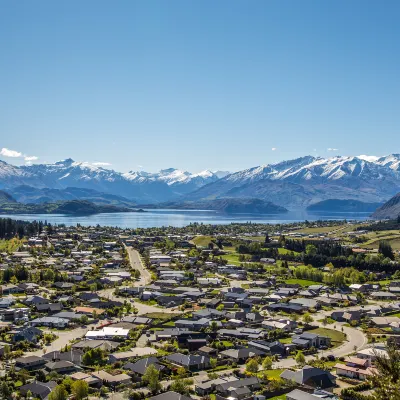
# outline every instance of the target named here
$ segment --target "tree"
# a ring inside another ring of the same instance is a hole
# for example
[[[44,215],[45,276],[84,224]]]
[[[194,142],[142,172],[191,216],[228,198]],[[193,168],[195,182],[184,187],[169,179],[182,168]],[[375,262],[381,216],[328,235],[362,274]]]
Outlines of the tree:
[[[0,386],[0,393],[2,396],[2,398],[6,399],[10,396],[12,392],[6,381],[3,381]]]
[[[224,305],[223,304],[219,304],[216,308],[217,311],[222,311],[224,309]]]
[[[259,369],[259,365],[258,361],[254,358],[250,359],[246,362],[246,371],[250,373],[257,373]]]
[[[272,368],[273,362],[271,357],[268,356],[264,358],[262,365],[264,369],[268,370]]]
[[[184,395],[189,393],[190,389],[190,387],[193,383],[193,380],[191,379],[177,379],[172,384],[171,383],[170,390]]]
[[[379,242],[379,248],[378,252],[384,256],[386,259],[386,257],[393,261],[394,258],[394,254],[391,246],[389,242],[390,241],[384,240]]]
[[[306,362],[305,357],[302,351],[298,351],[296,355],[295,360],[298,365],[302,367],[303,366],[304,366]]]
[[[313,317],[309,314],[311,313],[305,313],[303,316],[303,322],[307,325],[308,325],[314,321]]]
[[[211,330],[214,332],[216,332],[218,329],[218,323],[216,321],[212,321],[210,325]]]
[[[89,319],[88,319],[87,315],[82,315],[80,318],[80,323],[83,325],[87,325]]]
[[[215,358],[210,358],[210,365],[212,369],[216,368],[217,364],[217,359]]]
[[[381,355],[376,352],[375,357],[375,365],[376,371],[370,378],[374,391],[371,397],[376,400],[400,400],[400,352],[392,345],[387,347],[387,358],[385,355]]]
[[[48,398],[48,400],[67,400],[68,398],[68,393],[63,385],[61,384],[62,385],[57,385],[49,395]]]
[[[149,389],[154,393],[158,391],[161,387],[159,380],[159,370],[153,365],[155,364],[150,364],[147,368],[142,378],[143,382],[148,385]]]
[[[71,390],[76,400],[82,400],[88,397],[89,387],[87,382],[83,380],[78,380],[74,382],[73,382],[71,386]]]
[[[315,256],[317,253],[317,249],[315,245],[309,244],[306,247],[306,254],[310,256]]]
[[[271,242],[271,241],[269,237],[268,232],[265,237],[265,242],[264,240],[265,244],[267,244]]]

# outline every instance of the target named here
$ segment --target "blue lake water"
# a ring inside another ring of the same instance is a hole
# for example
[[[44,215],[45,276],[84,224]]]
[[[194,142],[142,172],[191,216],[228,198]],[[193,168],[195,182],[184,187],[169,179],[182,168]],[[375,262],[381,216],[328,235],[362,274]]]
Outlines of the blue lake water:
[[[37,220],[46,221],[53,224],[75,225],[78,223],[84,226],[93,226],[98,224],[102,226],[111,226],[125,228],[141,228],[171,226],[180,227],[185,226],[191,223],[216,224],[244,223],[247,222],[277,224],[282,223],[300,222],[306,220],[312,221],[319,220],[367,220],[370,213],[309,213],[305,211],[293,211],[283,214],[272,215],[252,214],[224,214],[216,211],[204,210],[168,210],[159,209],[155,210],[148,210],[142,213],[109,213],[79,216],[62,215],[58,214],[28,214],[0,215],[1,218],[8,217],[15,219],[30,221]]]

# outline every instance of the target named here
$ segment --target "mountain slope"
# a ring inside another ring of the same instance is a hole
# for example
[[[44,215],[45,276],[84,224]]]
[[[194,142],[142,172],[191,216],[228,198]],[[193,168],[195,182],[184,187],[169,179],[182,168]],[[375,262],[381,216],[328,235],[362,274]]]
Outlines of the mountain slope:
[[[229,198],[224,198],[222,199],[208,200],[196,202],[174,202],[162,203],[158,205],[159,208],[174,209],[199,210],[214,210],[226,213],[234,214],[239,213],[246,214],[244,213],[253,214],[278,214],[287,212],[287,209],[278,205],[258,199],[250,198],[252,199],[245,198],[241,199]],[[149,208],[153,208],[155,206],[149,206]]]
[[[348,200],[330,199],[315,203],[307,207],[307,211],[312,211],[343,212],[372,212],[382,205],[379,203],[367,203],[355,200]]]
[[[124,197],[107,193],[99,192],[93,189],[89,189],[72,187],[68,187],[64,189],[36,188],[26,185],[22,185],[9,190],[9,192],[18,202],[27,203],[34,203],[38,204],[40,203],[73,200],[87,200],[97,204],[105,204],[121,206],[131,206],[135,204],[133,202]]]
[[[397,218],[400,214],[400,193],[399,193],[393,197],[388,201],[380,207],[372,214],[372,218],[392,219]]]
[[[17,201],[8,193],[4,191],[0,190],[0,203],[6,202],[11,203],[13,203]]]
[[[326,159],[309,156],[279,163],[251,168],[246,170],[231,174],[213,183],[209,184],[186,196],[184,200],[193,201],[229,197],[251,197],[261,199],[292,208],[303,208],[313,203],[334,198],[344,200],[348,199],[381,203],[400,190],[400,173],[397,169],[397,165],[400,161],[399,154],[380,158],[375,161],[370,161],[357,157],[335,157]]]
[[[156,202],[169,200],[190,192],[208,183],[218,180],[217,176],[208,170],[195,174],[174,169],[164,170],[154,174],[143,172],[132,172],[125,174],[83,162],[76,162],[70,158],[53,164],[40,164],[17,167],[0,161],[0,188],[14,189],[20,186],[30,186],[40,189],[52,189],[63,190],[70,187],[95,190],[99,192],[107,193],[125,197],[130,200],[145,202]]]

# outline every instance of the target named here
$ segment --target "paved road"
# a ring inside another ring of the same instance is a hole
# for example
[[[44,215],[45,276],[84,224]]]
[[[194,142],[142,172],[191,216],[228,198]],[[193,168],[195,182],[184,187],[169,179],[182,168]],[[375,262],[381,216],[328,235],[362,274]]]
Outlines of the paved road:
[[[137,250],[136,250],[131,247],[125,246],[129,256],[130,264],[132,269],[136,269],[140,271],[140,279],[134,282],[132,286],[137,287],[141,286],[145,286],[151,283],[151,275],[149,271],[145,268],[142,262],[140,255]],[[182,313],[176,308],[163,308],[134,301],[134,306],[138,311],[138,315],[142,315],[147,313],[160,312],[169,314],[172,313]],[[98,291],[98,294],[102,297],[112,300],[117,301],[123,301],[127,299],[126,297],[121,297],[114,294],[116,288],[109,288]]]
[[[358,350],[363,348],[368,342],[366,335],[360,330],[353,328],[345,326],[341,323],[336,322],[333,324],[324,326],[322,323],[316,321],[312,323],[317,326],[332,329],[336,326],[336,330],[341,331],[343,327],[343,331],[347,336],[346,341],[341,345],[333,349],[318,352],[318,357],[332,355],[337,358],[346,356],[352,353],[357,349]],[[274,368],[285,368],[292,367],[296,365],[295,359],[287,358],[289,359],[283,359],[278,362],[274,363]],[[315,359],[314,355],[310,356],[306,356],[306,361],[309,361]]]
[[[53,351],[58,351],[65,347],[65,346],[70,344],[70,341],[79,338],[83,337],[87,332],[94,327],[90,325],[85,328],[80,327],[72,330],[58,331],[52,331],[44,330],[44,332],[53,333],[59,336],[56,340],[49,345],[45,347],[45,353]],[[27,356],[34,355],[38,356],[42,356],[44,353],[43,349],[35,351],[26,353]]]

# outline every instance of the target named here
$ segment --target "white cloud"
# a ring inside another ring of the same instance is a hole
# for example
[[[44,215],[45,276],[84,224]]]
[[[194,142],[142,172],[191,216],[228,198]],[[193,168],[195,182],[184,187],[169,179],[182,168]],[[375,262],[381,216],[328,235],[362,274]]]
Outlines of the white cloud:
[[[278,149],[274,147],[270,150],[275,151]]]
[[[328,148],[327,151],[338,151],[338,149],[336,148]]]
[[[97,166],[110,166],[113,164],[106,162],[95,162],[93,163],[92,164],[92,165]]]
[[[26,156],[24,157],[25,161],[30,162],[30,161],[34,161],[38,160],[38,157],[36,156]]]
[[[138,168],[143,168],[143,166],[141,165],[137,165]]]
[[[376,156],[361,155],[357,157],[366,161],[373,162],[377,161],[380,158]]]
[[[0,156],[1,155],[5,157],[9,157],[16,158],[24,156],[22,154],[22,153],[17,151],[8,149],[6,148],[2,148],[0,152]]]

